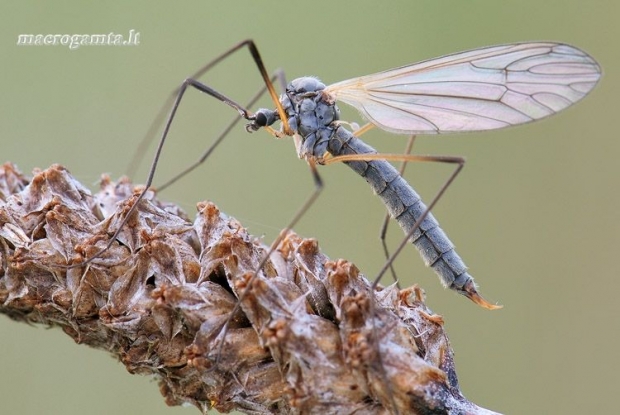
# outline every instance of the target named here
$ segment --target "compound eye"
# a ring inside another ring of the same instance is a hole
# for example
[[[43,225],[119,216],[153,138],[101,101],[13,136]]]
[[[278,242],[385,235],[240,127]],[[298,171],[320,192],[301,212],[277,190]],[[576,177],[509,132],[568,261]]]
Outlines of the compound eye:
[[[257,110],[252,119],[252,124],[258,128],[269,126],[276,122],[277,116],[277,112],[267,109],[262,108]]]
[[[263,127],[267,126],[268,122],[268,118],[265,114],[261,112],[257,112],[255,115],[254,123],[259,126],[262,127]]]

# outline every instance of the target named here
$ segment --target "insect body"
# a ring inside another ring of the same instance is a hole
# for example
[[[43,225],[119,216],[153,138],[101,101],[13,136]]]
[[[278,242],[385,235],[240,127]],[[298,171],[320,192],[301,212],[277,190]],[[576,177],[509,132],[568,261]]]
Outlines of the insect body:
[[[339,121],[339,111],[334,101],[340,100],[354,106],[371,123],[384,130],[404,134],[429,134],[496,129],[529,122],[554,114],[581,99],[593,88],[600,76],[600,67],[587,54],[571,46],[553,43],[525,43],[478,49],[341,82],[327,87],[316,78],[304,77],[291,82],[279,102],[281,109],[259,109],[246,128],[251,132],[272,124],[279,119],[284,119],[282,133],[296,136],[299,158],[322,164],[327,154],[337,158],[348,157],[346,164],[365,178],[421,254],[426,265],[431,266],[439,276],[443,285],[463,294],[478,304],[491,309],[499,307],[485,301],[476,291],[473,279],[467,272],[467,268],[455,251],[454,247],[418,195],[388,161],[371,158],[377,152],[358,138]]]
[[[492,309],[499,307],[489,303],[477,293],[472,277],[430,211],[463,166],[464,160],[459,157],[442,156],[392,155],[390,160],[450,162],[459,165],[433,200],[425,207],[419,196],[387,161],[386,157],[364,143],[341,122],[335,101],[342,101],[356,108],[370,124],[392,133],[413,135],[490,130],[526,123],[552,115],[579,101],[593,89],[601,75],[599,64],[586,53],[572,46],[550,42],[521,43],[480,48],[348,80],[326,86],[316,78],[306,77],[293,80],[279,98],[273,85],[273,78],[283,79],[283,73],[270,78],[253,40],[246,40],[238,44],[206,65],[192,77],[186,78],[171,97],[172,106],[142,191],[106,246],[90,258],[68,267],[84,266],[109,249],[152,183],[162,149],[179,105],[189,86],[234,108],[242,118],[250,122],[245,128],[250,132],[263,128],[277,137],[289,135],[294,137],[299,157],[307,161],[315,179],[315,189],[285,229],[290,230],[318,197],[323,184],[314,165],[342,161],[367,180],[405,232],[406,237],[384,266],[375,280],[375,285],[408,240],[418,248],[426,264],[434,269],[444,285],[468,297],[481,306]],[[254,114],[238,103],[195,79],[242,47],[248,47],[266,86],[256,97],[267,90],[277,109],[260,109]],[[162,186],[170,185],[202,163],[233,127],[234,121],[213,143],[195,163]],[[260,271],[287,232],[281,232],[255,271]],[[283,124],[279,132],[271,127],[279,119]]]

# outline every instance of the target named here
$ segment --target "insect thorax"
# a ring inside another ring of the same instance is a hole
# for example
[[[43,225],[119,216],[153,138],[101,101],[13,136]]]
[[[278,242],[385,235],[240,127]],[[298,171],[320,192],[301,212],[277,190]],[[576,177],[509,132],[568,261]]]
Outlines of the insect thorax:
[[[321,159],[326,152],[329,140],[338,126],[333,122],[339,119],[339,108],[324,94],[325,85],[315,77],[304,77],[293,80],[287,87],[286,93],[281,96],[281,102],[288,117],[288,122],[291,129],[302,137],[302,142],[299,151],[299,156],[303,158],[311,156]]]

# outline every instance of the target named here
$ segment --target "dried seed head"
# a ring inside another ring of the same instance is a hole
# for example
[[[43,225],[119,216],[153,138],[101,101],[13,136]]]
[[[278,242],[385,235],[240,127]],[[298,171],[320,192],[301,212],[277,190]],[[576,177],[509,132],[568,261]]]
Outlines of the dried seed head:
[[[398,291],[393,287],[373,292],[370,284],[353,264],[343,260],[331,262],[319,250],[317,242],[290,233],[257,273],[267,250],[237,222],[206,201],[198,204],[198,216],[192,224],[178,208],[158,201],[152,192],[143,200],[109,249],[82,268],[67,269],[67,264],[78,263],[104,248],[135,201],[136,189],[125,178],[116,183],[104,176],[101,189],[94,197],[61,166],[56,165],[28,179],[8,163],[0,168],[0,311],[15,320],[61,327],[74,341],[115,353],[130,372],[156,375],[167,404],[191,403],[204,411],[211,408],[226,412],[234,409],[256,413],[386,413],[490,413],[466,401],[459,392],[451,351],[439,318],[425,306],[420,289]]]

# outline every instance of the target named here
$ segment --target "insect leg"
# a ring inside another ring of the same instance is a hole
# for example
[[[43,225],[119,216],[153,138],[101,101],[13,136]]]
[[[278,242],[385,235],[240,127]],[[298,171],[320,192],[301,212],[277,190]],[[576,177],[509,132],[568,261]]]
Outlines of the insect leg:
[[[263,63],[257,48],[253,40],[249,39],[240,42],[209,62],[193,74],[186,78],[198,80],[210,70],[235,52],[244,47],[248,48],[268,90],[272,100],[277,101],[278,111],[282,117],[284,115],[272,82]],[[128,176],[133,177],[137,168],[141,163],[143,156],[165,117],[168,110],[173,104],[181,89],[177,88],[168,97],[151,123],[147,132],[141,141],[132,157],[131,162],[126,169]]]
[[[381,241],[386,261],[388,261],[390,257],[389,251],[386,240],[387,229],[389,225],[390,216],[387,212],[384,217],[380,231],[379,237]],[[416,136],[412,135],[409,139],[406,146],[405,150],[403,154],[408,155],[411,153],[415,140]],[[390,271],[394,280],[400,289],[400,285],[397,276],[392,263],[389,264]],[[407,164],[407,160],[403,160],[400,167],[399,171],[399,175],[403,176]]]
[[[452,156],[436,156],[392,154],[361,153],[363,154],[351,154],[341,155],[328,159],[326,164],[337,162],[366,161],[374,160],[411,161],[436,162],[447,163],[456,165],[455,169],[424,211],[418,216],[415,221],[406,232],[406,236],[399,245],[396,250],[388,259],[375,278],[373,285],[375,288],[379,283],[381,278],[416,232],[420,230],[420,226],[464,166],[465,161],[462,157]],[[487,302],[477,291],[472,278],[467,273],[463,273],[461,282],[453,278],[451,281],[443,280],[444,285],[448,286],[471,300],[482,307],[493,310],[502,307],[497,305]]]
[[[190,78],[184,80],[179,89],[171,110],[169,114],[160,140],[154,157],[143,189],[137,197],[105,247],[98,251],[93,256],[78,263],[68,266],[68,268],[72,268],[84,266],[88,264],[108,250],[116,240],[121,231],[136,210],[139,204],[152,184],[154,176],[163,147],[173,121],[183,97],[188,87],[192,87],[208,95],[213,97],[235,109],[245,120],[250,120],[250,112],[236,102],[208,86]]]
[[[242,119],[241,117],[234,117],[228,125],[196,161],[167,181],[157,187],[158,191],[160,191],[170,186],[205,162],[205,161],[228,134]],[[267,91],[267,87],[263,86],[248,102],[245,107],[248,108],[252,107]],[[282,84],[285,78],[283,71],[277,70],[275,74],[269,80],[274,83],[277,79]]]
[[[252,285],[255,280],[257,275],[266,263],[271,255],[288,234],[291,229],[295,226],[317,199],[324,187],[322,178],[320,176],[313,160],[308,160],[308,165],[313,178],[314,185],[314,189],[312,193],[305,201],[295,214],[293,218],[279,234],[277,238],[272,243],[269,249],[261,260],[253,273],[247,281],[243,290],[238,296],[238,300],[229,316],[224,323],[219,335],[222,339],[218,348],[213,368],[218,367],[229,326],[233,317],[239,310],[243,302],[252,289]]]
[[[386,240],[387,229],[389,224],[390,214],[386,213],[383,220],[379,235],[384,253],[386,261],[389,259],[390,255]],[[359,137],[371,129],[375,127],[373,123],[368,123],[353,132],[354,137]],[[408,155],[411,153],[415,140],[415,135],[412,135],[409,139],[403,154]],[[390,264],[390,271],[395,282],[400,289],[400,286],[393,264]],[[403,176],[406,167],[407,161],[403,160],[398,175]]]
[[[147,177],[144,190],[140,193],[106,246],[89,258],[78,263],[70,265],[69,268],[84,266],[107,251],[112,245],[144,196],[151,185],[163,146],[173,120],[186,89],[190,86],[217,99],[235,109],[245,120],[251,120],[251,113],[239,104],[206,85],[191,77],[186,79],[166,102],[153,122],[146,137],[139,146],[139,150],[148,144],[151,138],[148,134],[158,126],[162,115],[169,106],[169,102],[173,100],[171,109],[166,121],[165,126]],[[289,130],[285,115],[270,77],[267,72],[257,48],[254,42],[249,39],[239,43],[210,62],[198,71],[196,75],[200,76],[238,50],[244,47],[248,48],[259,71],[267,89],[278,110],[283,123],[284,132]],[[272,135],[278,135],[272,128],[266,128]],[[215,145],[219,144],[219,140]]]

